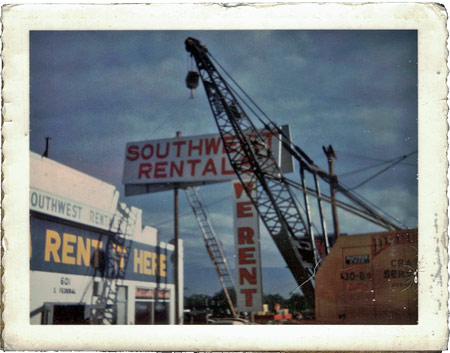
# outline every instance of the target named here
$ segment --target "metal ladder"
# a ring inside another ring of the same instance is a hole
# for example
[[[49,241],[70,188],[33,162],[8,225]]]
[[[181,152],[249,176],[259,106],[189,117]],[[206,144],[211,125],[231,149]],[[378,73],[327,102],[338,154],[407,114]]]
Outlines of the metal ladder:
[[[236,319],[237,315],[229,293],[230,288],[235,289],[234,282],[223,250],[219,242],[216,234],[209,219],[206,209],[204,208],[196,188],[192,187],[185,188],[186,195],[193,211],[201,228],[206,248],[216,270],[225,295],[229,304],[229,305],[232,314]]]
[[[126,270],[131,251],[133,231],[136,223],[136,215],[132,213],[130,207],[119,205],[119,213],[114,214],[109,228],[117,234],[113,235],[109,235],[103,260],[104,262],[103,283],[100,294],[98,296],[93,309],[92,316],[95,324],[116,324],[117,320],[117,297],[120,283],[125,279]]]

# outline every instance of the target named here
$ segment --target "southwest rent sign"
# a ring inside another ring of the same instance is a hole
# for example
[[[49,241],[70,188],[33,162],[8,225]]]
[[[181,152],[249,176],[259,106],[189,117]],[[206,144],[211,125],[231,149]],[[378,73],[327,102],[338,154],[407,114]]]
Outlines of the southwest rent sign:
[[[30,210],[36,211],[72,221],[89,225],[100,229],[109,230],[111,226],[112,214],[105,212],[84,204],[71,200],[65,198],[36,188],[30,187]]]
[[[173,283],[173,276],[172,251],[162,248],[136,242],[123,246],[113,243],[108,246],[111,235],[86,230],[30,216],[31,235],[30,270],[89,276],[113,277],[114,266],[125,269],[125,279],[148,282],[167,283]]]
[[[236,178],[235,174],[229,162],[221,137],[217,134],[204,135],[127,143],[126,148],[123,182],[126,186],[126,195],[167,190],[171,188],[174,182],[184,186],[188,186],[227,181]],[[284,151],[277,135],[262,129],[260,133],[265,140],[265,144],[272,152],[283,172],[287,173],[293,171],[293,162]],[[232,137],[225,138],[227,144],[232,146],[236,144]],[[289,126],[283,126],[282,130],[289,137]]]
[[[262,297],[262,285],[260,255],[259,238],[259,228],[258,215],[250,199],[246,193],[241,183],[237,180],[233,180],[232,184],[233,188],[233,205],[234,223],[236,271],[237,278],[236,285],[237,310],[242,312],[261,311],[263,302]],[[252,193],[256,193],[255,185],[247,184]]]
[[[233,180],[234,217],[237,279],[237,307],[239,311],[262,311],[262,286],[259,241],[259,226],[257,213],[230,165],[221,137],[216,134],[127,143],[126,149],[123,180],[126,196],[172,189],[174,184],[185,187]],[[260,130],[265,146],[257,146],[261,148],[270,148],[274,157],[283,173],[293,172],[293,164],[292,157],[281,147],[280,136],[266,130]],[[282,127],[283,135],[290,139],[290,131],[288,125]],[[235,146],[236,142],[232,136],[224,139],[227,145]]]

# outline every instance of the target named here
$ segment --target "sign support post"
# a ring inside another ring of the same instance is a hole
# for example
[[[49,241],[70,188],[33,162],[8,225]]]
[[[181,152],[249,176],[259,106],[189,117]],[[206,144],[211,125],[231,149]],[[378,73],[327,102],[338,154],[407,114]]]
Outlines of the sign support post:
[[[178,220],[179,222],[178,208],[179,204],[178,200],[179,190],[179,186],[176,182],[174,185],[174,257],[175,255],[174,262],[174,271],[175,279],[174,283],[175,295],[175,324],[177,325],[181,324],[180,319],[180,304],[179,275],[179,257],[178,259],[179,253],[179,227]],[[181,131],[176,131],[176,137],[179,138],[181,137]]]
[[[331,145],[327,148],[323,146],[323,150],[328,159],[330,182],[330,191],[332,211],[333,224],[334,228],[335,237],[336,241],[340,235],[338,217],[337,208],[336,206],[335,187],[337,181],[337,177],[334,173],[334,161],[337,157]]]
[[[179,253],[178,248],[179,235],[178,216],[178,185],[175,185],[174,188],[174,272],[175,280],[174,279],[175,286],[175,316],[176,314],[175,320],[175,324],[180,324],[179,303],[179,278],[178,263],[179,265],[178,257]]]

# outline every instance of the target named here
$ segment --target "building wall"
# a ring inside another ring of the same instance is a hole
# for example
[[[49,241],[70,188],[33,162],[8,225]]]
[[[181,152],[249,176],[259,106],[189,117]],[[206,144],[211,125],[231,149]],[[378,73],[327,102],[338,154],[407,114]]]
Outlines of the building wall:
[[[85,316],[94,308],[104,285],[109,282],[114,290],[116,285],[127,287],[120,290],[120,297],[127,298],[120,304],[120,310],[126,311],[128,315],[120,317],[119,324],[136,324],[135,315],[136,308],[144,308],[143,302],[155,312],[152,316],[152,322],[163,315],[155,309],[169,307],[169,324],[175,323],[175,302],[173,256],[174,246],[158,241],[157,229],[142,225],[142,210],[118,202],[119,194],[115,187],[54,161],[31,152],[30,219],[30,300],[31,324],[40,324],[45,311],[50,307],[56,312],[85,309]],[[124,266],[126,257],[122,255],[129,248],[129,253],[124,279],[107,279],[114,277],[112,263],[116,270]],[[115,243],[119,226],[127,241],[123,243],[123,248]],[[182,243],[180,249],[180,266],[182,269]],[[182,289],[183,278],[181,271],[180,281]],[[140,322],[147,317],[140,315]],[[181,298],[181,311],[183,306]]]
[[[30,186],[42,190],[49,191],[55,194],[83,204],[89,205],[105,211],[116,212],[119,193],[114,186],[79,171],[47,158],[42,157],[34,152],[30,152]]]

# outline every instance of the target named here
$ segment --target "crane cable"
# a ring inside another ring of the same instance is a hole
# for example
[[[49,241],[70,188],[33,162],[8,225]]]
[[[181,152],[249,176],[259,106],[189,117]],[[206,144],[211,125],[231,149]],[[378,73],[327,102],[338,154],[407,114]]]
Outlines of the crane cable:
[[[378,158],[370,157],[358,154],[345,151],[339,149],[335,151],[338,152],[339,155],[346,155],[355,158],[369,160],[387,163],[393,160],[386,160]],[[400,163],[403,165],[412,166],[416,166],[416,164],[408,163]]]
[[[216,59],[208,52],[210,56],[214,61],[223,71],[227,76],[245,96],[256,108],[268,121],[279,134],[287,140],[302,157],[306,160],[308,167],[310,167],[309,164],[310,164],[316,167],[314,163],[310,157],[298,146],[293,143],[289,138],[278,126],[258,105],[245,91],[234,79]],[[262,123],[267,130],[271,131],[272,129],[250,106],[233,87],[229,87],[242,101],[250,110],[254,115],[260,123]],[[280,142],[284,142],[279,137],[275,135],[275,136]]]
[[[299,152],[300,156],[296,155],[296,158],[300,160],[306,159],[307,163],[306,163],[311,169],[311,166],[318,171],[321,171],[301,148],[293,143],[283,132],[252,99],[233,78],[218,61],[214,58],[212,54],[208,52],[208,54],[238,88],[245,96],[261,113],[274,127],[278,132],[282,136],[294,146],[295,152]],[[369,202],[365,200],[358,200],[359,195],[352,191],[340,182],[336,185],[338,186],[338,191],[344,192],[345,195],[362,207],[370,209],[371,208],[364,204]],[[234,92],[251,111],[259,121],[263,124],[266,129],[271,130],[271,129],[245,101],[232,87],[229,88],[234,91]],[[390,219],[398,223],[402,223],[379,208],[374,205],[369,203],[374,208],[381,212]],[[324,173],[317,173],[323,180],[324,178]],[[280,136],[274,136],[281,142]],[[294,155],[293,152],[291,148],[291,154]],[[330,181],[325,179],[326,183]],[[390,226],[394,226],[391,223]]]
[[[359,217],[367,220],[381,227],[385,227],[385,223],[381,222],[380,220],[373,216],[373,214],[363,209],[358,208],[350,204],[340,200],[336,200],[336,205],[340,208],[345,211],[353,214]],[[323,194],[319,197],[316,192],[316,191],[310,188],[303,188],[302,185],[295,181],[287,178],[284,179],[289,185],[298,190],[302,192],[305,192],[330,204],[331,200],[330,195]],[[405,226],[401,221],[391,216],[380,209],[376,206],[372,204],[371,207],[378,209],[378,211],[384,214],[388,218],[401,224]],[[363,197],[359,195],[360,199]],[[367,200],[365,201],[370,204]]]
[[[391,220],[395,221],[400,224],[401,224],[404,229],[408,229],[409,227],[402,221],[398,218],[394,217],[387,213],[379,207],[363,196],[355,191],[352,192],[357,195],[357,196],[368,204],[370,205],[381,213],[385,215],[386,217],[391,219]]]

